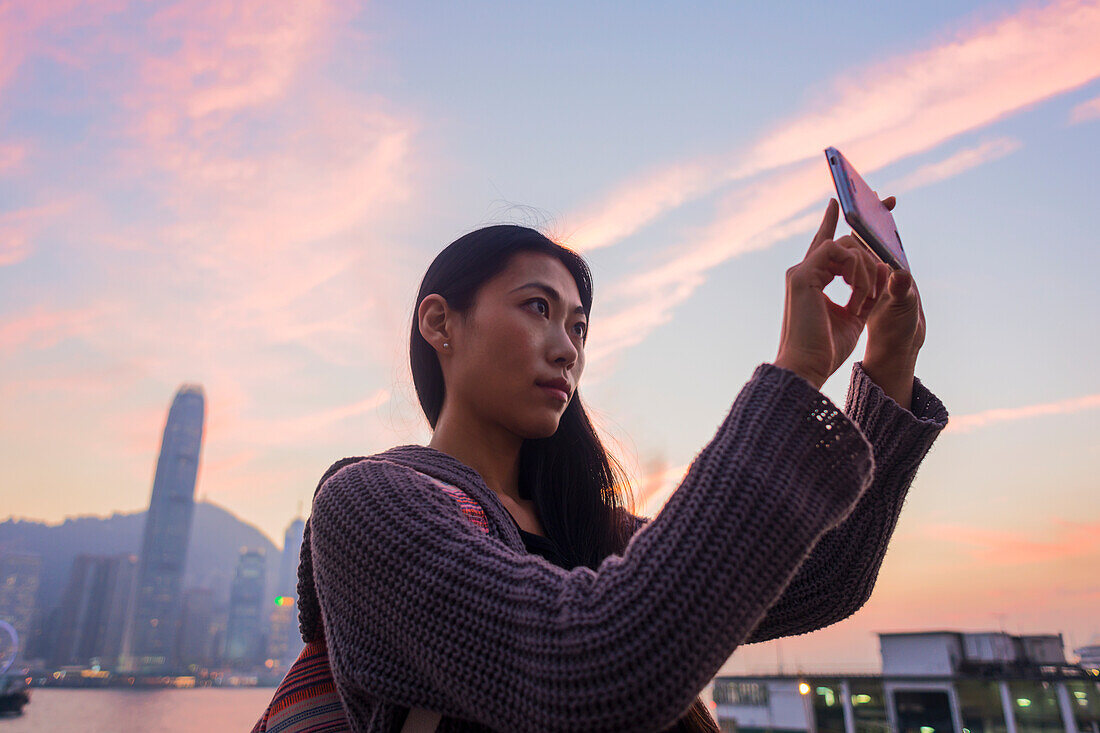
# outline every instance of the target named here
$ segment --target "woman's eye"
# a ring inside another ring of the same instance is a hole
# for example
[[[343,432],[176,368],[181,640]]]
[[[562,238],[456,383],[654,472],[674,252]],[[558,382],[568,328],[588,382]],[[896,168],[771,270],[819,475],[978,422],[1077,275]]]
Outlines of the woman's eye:
[[[546,308],[545,316],[549,317],[549,306],[547,301],[541,298],[537,298],[526,302],[524,305],[536,304],[540,304]],[[580,326],[580,331],[576,334],[583,339],[585,339],[587,335],[587,322],[578,322],[575,326]]]

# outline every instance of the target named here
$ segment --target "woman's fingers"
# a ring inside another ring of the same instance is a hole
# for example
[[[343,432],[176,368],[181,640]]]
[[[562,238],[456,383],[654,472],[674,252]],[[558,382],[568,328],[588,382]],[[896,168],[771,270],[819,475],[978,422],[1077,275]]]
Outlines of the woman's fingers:
[[[852,294],[845,308],[853,317],[860,317],[870,301],[872,305],[879,293],[878,282],[877,259],[850,234],[837,240],[828,242],[826,256],[833,265],[825,267],[830,276],[823,278],[822,289],[837,275],[842,276],[847,284],[852,288]]]
[[[837,201],[831,198],[827,206],[826,212],[819,228],[813,239],[807,252],[807,256],[820,246],[823,242],[829,240],[834,236],[839,214],[839,206]]]
[[[869,299],[869,304],[865,306],[865,315],[869,316],[871,312],[886,293],[892,270],[890,266],[880,261],[875,261],[875,277],[874,296]]]
[[[892,196],[880,200],[888,210],[892,210],[896,204],[896,197]],[[876,197],[878,196],[877,191],[871,191]]]
[[[853,289],[845,310],[853,316],[859,318],[875,303],[884,291],[885,279],[889,277],[889,266],[884,273],[879,270],[880,261],[871,253],[853,235],[847,235],[836,240],[826,239],[819,243],[816,249],[812,250],[798,267],[808,284],[818,290],[823,290],[835,277],[840,276]]]
[[[846,308],[851,315],[858,317],[866,300],[871,294],[872,285],[868,272],[866,260],[858,250],[852,247],[854,258],[853,279],[849,283],[853,289]]]

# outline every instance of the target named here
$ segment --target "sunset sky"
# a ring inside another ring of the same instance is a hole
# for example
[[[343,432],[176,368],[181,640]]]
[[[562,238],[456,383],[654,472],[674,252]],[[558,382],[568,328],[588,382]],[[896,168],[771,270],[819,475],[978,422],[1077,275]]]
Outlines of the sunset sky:
[[[1100,179],[1100,8],[1097,2],[769,3],[465,3],[220,0],[0,2],[0,516],[50,521],[145,508],[168,406],[181,383],[202,383],[207,397],[207,425],[197,495],[231,510],[281,544],[283,531],[333,460],[430,440],[408,372],[407,340],[417,287],[432,258],[457,236],[488,223],[533,224],[585,254],[594,270],[595,298],[580,393],[611,447],[632,472],[644,515],[657,513],[757,365],[776,357],[786,268],[801,260],[833,189],[821,149],[839,147],[881,196],[897,195],[894,215],[922,296],[929,331],[916,374],[947,406],[952,419],[917,474],[871,601],[852,618],[815,634],[741,648],[726,671],[871,670],[879,664],[875,631],[954,629],[1066,634],[1067,653],[1100,635],[1100,346],[1096,185]],[[864,342],[822,390],[840,406]],[[843,304],[848,288],[836,280],[827,292]]]

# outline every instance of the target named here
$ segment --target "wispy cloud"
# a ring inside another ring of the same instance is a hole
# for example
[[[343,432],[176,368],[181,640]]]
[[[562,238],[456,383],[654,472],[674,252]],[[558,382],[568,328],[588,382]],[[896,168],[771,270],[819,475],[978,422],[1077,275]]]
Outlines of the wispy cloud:
[[[691,464],[683,464],[674,466],[662,465],[653,465],[645,475],[640,478],[635,494],[636,502],[636,514],[651,517],[659,513],[683,480]]]
[[[1082,103],[1075,106],[1070,114],[1070,123],[1073,124],[1095,119],[1100,118],[1100,97],[1097,97]]]
[[[883,191],[888,191],[892,194],[898,194],[947,179],[991,161],[1004,157],[1019,149],[1023,144],[1017,139],[1006,136],[982,142],[976,146],[967,148],[957,152],[940,161],[922,166],[911,173],[895,181],[882,186]]]
[[[84,337],[91,331],[99,328],[104,316],[113,311],[113,307],[105,303],[81,307],[67,308],[48,308],[38,304],[22,314],[0,320],[0,349],[11,353],[18,349],[42,349],[52,347],[68,337]]]
[[[256,447],[287,446],[300,446],[311,442],[322,443],[332,438],[330,431],[345,421],[374,411],[389,401],[391,396],[387,389],[379,389],[367,397],[356,401],[297,416],[282,418],[237,418],[223,425],[211,424],[211,431],[225,430],[232,433],[234,442]]]
[[[945,430],[960,433],[970,432],[976,429],[999,423],[1018,421],[1043,416],[1068,414],[1100,408],[1100,393],[1097,393],[1058,401],[1011,408],[999,408],[966,415],[952,416]]]
[[[1036,103],[1078,87],[1100,76],[1100,50],[1093,41],[1100,31],[1100,8],[1096,3],[1066,0],[1037,7],[1027,7],[993,22],[976,23],[944,33],[925,50],[905,53],[883,60],[858,73],[841,75],[824,87],[807,109],[766,133],[749,146],[659,168],[616,189],[590,209],[578,212],[570,219],[578,223],[572,238],[577,248],[592,249],[611,245],[635,232],[669,210],[726,184],[821,154],[823,148],[833,144],[860,161],[861,170],[870,171],[986,125]]]
[[[952,415],[945,432],[966,433],[995,424],[1018,421],[1044,416],[1066,414],[1100,408],[1100,393],[1076,398],[1015,408],[994,409],[966,415]],[[677,490],[691,464],[669,466],[659,462],[650,466],[644,475],[638,480],[636,494],[639,509],[644,516],[652,516],[659,512],[669,498]],[[952,533],[945,529],[941,532],[946,535]]]
[[[0,143],[0,174],[9,173],[13,172],[25,159],[29,148],[26,144],[8,143]]]
[[[0,212],[0,267],[19,264],[28,258],[33,250],[33,238],[53,220],[71,210],[74,198],[70,197],[62,200],[57,200],[44,204]]]
[[[880,61],[865,71],[839,76],[807,109],[747,146],[741,163],[718,174],[719,163],[692,162],[669,167],[611,193],[596,210],[578,213],[570,245],[582,251],[612,245],[690,198],[710,192],[732,181],[742,181],[719,201],[717,215],[709,226],[686,232],[647,269],[628,275],[611,287],[629,318],[610,318],[593,324],[593,340],[604,345],[591,359],[599,375],[611,365],[597,366],[598,360],[645,339],[653,328],[671,319],[671,311],[705,281],[707,270],[743,253],[767,247],[792,234],[811,231],[821,216],[804,212],[829,194],[831,186],[824,164],[817,160],[828,145],[840,147],[864,172],[872,171],[984,126],[1041,101],[1076,88],[1100,76],[1100,4],[1064,1],[1021,10],[996,21],[959,30],[936,40],[928,49]],[[1012,142],[1000,142],[925,171],[908,183],[932,182],[1012,151]],[[719,153],[714,160],[731,158]]]
[[[1045,534],[1053,535],[1053,539],[1037,539],[1022,532],[969,525],[944,523],[932,523],[924,527],[925,534],[930,537],[968,546],[973,559],[987,565],[1019,565],[1028,563],[1055,562],[1091,555],[1100,552],[1100,522],[1077,522],[1052,517],[1052,525]]]
[[[388,99],[350,87],[327,67],[333,53],[351,42],[349,25],[360,4],[344,0],[313,0],[287,5],[256,0],[172,0],[147,7],[125,2],[85,6],[79,3],[20,4],[0,14],[0,99],[12,83],[28,83],[40,67],[27,60],[46,56],[107,104],[83,109],[97,146],[61,139],[0,140],[0,174],[22,171],[31,155],[37,171],[60,149],[64,174],[26,192],[49,202],[0,214],[0,264],[25,264],[40,238],[59,259],[84,261],[96,268],[63,300],[9,299],[0,324],[0,346],[12,367],[3,389],[16,411],[37,406],[37,426],[57,428],[69,413],[94,417],[96,434],[88,440],[140,479],[149,471],[172,392],[181,381],[201,380],[208,394],[208,469],[203,489],[212,495],[309,485],[310,462],[298,474],[271,466],[271,450],[290,445],[308,451],[362,426],[357,422],[389,402],[389,390],[376,390],[349,404],[318,411],[308,407],[340,400],[330,381],[388,366],[404,330],[396,322],[409,278],[391,240],[377,233],[388,222],[407,216],[421,168],[416,156],[417,121]],[[67,341],[94,364],[75,359],[38,368],[35,353]],[[97,183],[66,196],[62,187],[85,171]],[[110,292],[110,304],[90,302],[88,292]],[[62,236],[45,238],[46,223],[56,226]]]

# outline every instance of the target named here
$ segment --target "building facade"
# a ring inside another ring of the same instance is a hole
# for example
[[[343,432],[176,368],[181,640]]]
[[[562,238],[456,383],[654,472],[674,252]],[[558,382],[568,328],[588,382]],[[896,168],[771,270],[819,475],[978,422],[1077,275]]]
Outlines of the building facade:
[[[304,531],[304,520],[299,517],[294,519],[286,529],[280,564],[279,581],[280,585],[276,590],[274,605],[268,604],[270,612],[269,623],[271,640],[268,653],[271,658],[288,665],[296,659],[304,645],[300,635],[297,619],[297,574]]]
[[[136,555],[128,554],[109,556],[81,554],[74,559],[67,584],[61,600],[51,662],[56,666],[81,665],[115,668],[121,655],[126,615],[131,603],[137,572],[138,559]]]
[[[244,669],[262,663],[266,645],[263,636],[264,612],[268,607],[263,601],[265,597],[265,556],[261,549],[242,548],[230,594],[229,617],[226,632],[225,663],[234,668]]]
[[[836,733],[1054,733],[1100,733],[1100,673],[1065,661],[1061,635],[1016,636],[1001,632],[931,631],[927,632],[879,634],[883,666],[882,674],[852,675],[814,675],[719,676],[711,683],[715,714],[722,731]]]
[[[190,588],[184,594],[179,633],[177,639],[176,659],[182,669],[193,673],[200,669],[211,666],[214,662],[213,655],[214,628],[213,621],[213,590],[206,588]]]

